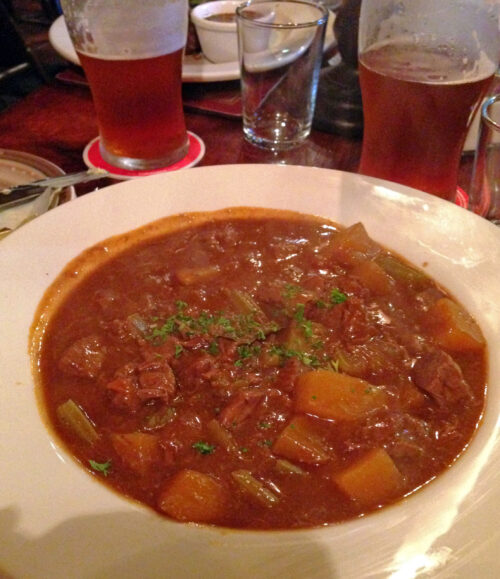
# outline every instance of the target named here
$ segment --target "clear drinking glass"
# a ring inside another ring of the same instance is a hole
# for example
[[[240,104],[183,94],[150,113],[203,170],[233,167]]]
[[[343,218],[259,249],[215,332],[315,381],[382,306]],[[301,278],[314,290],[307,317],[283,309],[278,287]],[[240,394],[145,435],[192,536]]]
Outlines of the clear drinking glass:
[[[249,1],[237,8],[237,13],[243,113],[243,131],[247,140],[261,147],[276,150],[288,149],[302,143],[310,134],[314,110],[328,11],[323,5],[303,0],[264,0],[260,1]]]
[[[99,126],[101,155],[111,165],[129,169],[141,170],[165,167],[182,159],[188,152],[188,140],[182,104],[182,58],[187,36],[188,14],[188,0],[158,0],[137,4],[136,0],[62,0],[61,4],[68,29],[91,89]]]
[[[469,195],[469,209],[500,226],[500,94],[491,97],[485,101],[481,108],[478,143],[475,153],[473,173]]]
[[[460,158],[470,122],[490,84],[498,65],[499,49],[497,3],[487,0],[364,0],[361,5],[359,39],[359,68],[364,117],[363,145],[359,172],[411,186],[451,201],[455,199]]]

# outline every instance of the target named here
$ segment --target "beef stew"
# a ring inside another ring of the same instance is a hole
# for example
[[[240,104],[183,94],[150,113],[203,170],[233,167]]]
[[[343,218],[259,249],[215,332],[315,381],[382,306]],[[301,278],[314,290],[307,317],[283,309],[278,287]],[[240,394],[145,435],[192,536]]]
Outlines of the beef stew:
[[[447,469],[467,447],[480,421],[485,400],[486,345],[478,325],[453,296],[421,270],[373,241],[360,223],[345,228],[315,217],[271,210],[241,209],[202,215],[178,216],[95,247],[69,265],[43,298],[33,336],[33,358],[47,419],[67,448],[86,469],[110,487],[172,519],[243,529],[287,529],[313,527],[360,517],[406,497]]]

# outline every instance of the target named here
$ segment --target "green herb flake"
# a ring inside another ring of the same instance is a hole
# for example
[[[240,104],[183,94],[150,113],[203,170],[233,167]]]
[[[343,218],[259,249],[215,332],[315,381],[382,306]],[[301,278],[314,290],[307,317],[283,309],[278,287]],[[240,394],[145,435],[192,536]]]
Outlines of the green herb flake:
[[[236,366],[241,367],[243,363],[243,361],[248,359],[254,356],[258,356],[261,351],[260,345],[253,345],[243,344],[238,346],[237,350],[238,358],[234,363]]]
[[[176,344],[175,349],[175,353],[174,355],[177,360],[180,357],[184,350],[183,346],[180,344]]]
[[[313,335],[313,331],[312,322],[309,320],[305,320],[302,324],[302,328],[306,337],[310,339]]]
[[[192,448],[198,452],[203,455],[208,455],[213,453],[215,449],[215,445],[212,445],[204,441],[199,441],[192,444]]]
[[[305,319],[304,313],[305,311],[305,305],[300,303],[297,307],[296,312],[295,310],[294,318],[298,323],[302,323]]]
[[[294,297],[302,291],[302,287],[289,283],[287,283],[283,292],[282,293],[282,297],[286,298],[284,299],[289,299]]]
[[[263,421],[261,422],[259,422],[258,427],[261,429],[267,429],[271,428],[271,424],[267,422]]]
[[[219,354],[219,347],[217,342],[215,341],[214,341],[210,343],[207,350],[212,356],[215,356]]]
[[[348,296],[337,288],[335,288],[331,290],[330,295],[330,302],[333,304],[340,304],[345,302],[348,298]]]
[[[100,473],[105,477],[107,477],[111,468],[111,460],[109,460],[103,463],[100,463],[90,459],[89,462],[90,465],[93,470]]]

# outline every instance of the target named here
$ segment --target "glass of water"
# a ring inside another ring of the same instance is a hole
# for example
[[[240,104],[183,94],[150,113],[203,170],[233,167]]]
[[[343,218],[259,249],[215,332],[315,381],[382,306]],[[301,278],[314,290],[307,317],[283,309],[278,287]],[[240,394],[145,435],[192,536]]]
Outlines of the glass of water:
[[[243,113],[243,129],[246,139],[257,146],[274,150],[289,149],[302,143],[310,134],[314,110],[328,11],[322,4],[299,0],[251,0],[237,8],[237,13]]]

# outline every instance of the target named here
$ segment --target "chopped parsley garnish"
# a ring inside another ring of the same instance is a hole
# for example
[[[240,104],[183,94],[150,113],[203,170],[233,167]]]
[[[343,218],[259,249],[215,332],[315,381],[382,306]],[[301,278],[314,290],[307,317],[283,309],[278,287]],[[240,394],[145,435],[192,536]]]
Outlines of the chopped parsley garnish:
[[[271,424],[267,422],[263,421],[261,422],[259,422],[258,427],[262,429],[267,429],[271,428]]]
[[[241,366],[243,363],[243,361],[254,356],[259,356],[261,349],[260,345],[253,345],[243,344],[237,347],[238,358],[235,362],[235,366]]]
[[[283,292],[282,291],[282,295],[285,299],[289,299],[294,297],[302,291],[303,291],[301,287],[290,283],[287,283]]]
[[[285,359],[292,358],[296,358],[305,365],[312,367],[317,367],[321,366],[321,361],[317,356],[310,354],[306,352],[294,350],[287,348],[283,346],[274,346],[270,349],[272,354],[277,355],[281,358]]]
[[[175,358],[179,358],[182,353],[184,350],[183,346],[180,344],[176,344],[175,349]]]
[[[221,311],[215,312],[203,311],[195,315],[188,315],[186,311],[189,305],[182,301],[176,301],[177,312],[162,321],[158,319],[152,319],[151,330],[145,338],[156,344],[162,344],[169,335],[178,335],[188,338],[198,335],[208,339],[222,337],[234,340],[240,340],[249,343],[255,340],[264,340],[269,333],[275,332],[280,328],[276,323],[267,321],[260,323],[254,312],[246,314],[225,313]]]
[[[90,459],[89,462],[90,465],[93,470],[102,474],[106,477],[108,476],[111,466],[111,460],[109,460],[103,463],[100,463]]]
[[[337,288],[335,288],[331,290],[330,295],[330,302],[333,304],[340,304],[345,302],[348,298],[348,296]]]
[[[219,346],[217,342],[216,341],[212,341],[209,345],[207,349],[210,354],[214,356],[216,356],[219,352]]]
[[[305,314],[305,304],[299,304],[296,309],[294,314],[294,318],[298,325],[303,330],[304,334],[307,338],[311,338],[313,335],[313,325],[311,320],[306,319]]]
[[[212,454],[213,453],[215,449],[215,445],[212,445],[204,441],[199,441],[192,444],[192,448],[197,451],[201,454],[204,455]]]
[[[303,322],[305,319],[305,314],[304,316],[305,309],[305,305],[303,304],[299,304],[296,309],[294,316],[294,318],[299,324]]]

